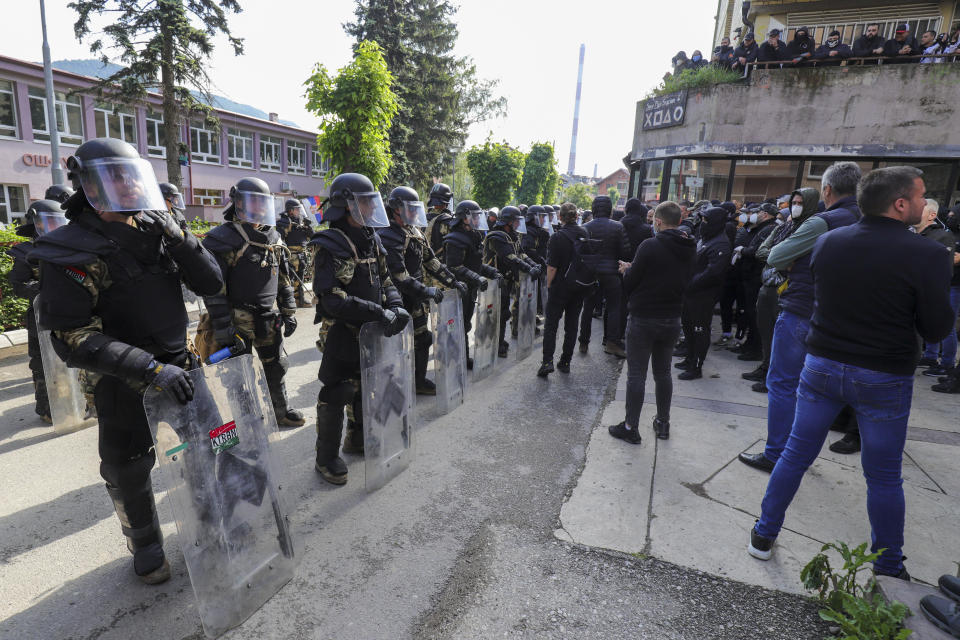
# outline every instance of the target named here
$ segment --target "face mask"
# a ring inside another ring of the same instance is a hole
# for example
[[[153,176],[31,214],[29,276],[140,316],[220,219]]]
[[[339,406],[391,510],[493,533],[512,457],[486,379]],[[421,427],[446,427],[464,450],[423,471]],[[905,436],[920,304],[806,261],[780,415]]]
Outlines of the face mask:
[[[749,220],[750,224],[756,224],[758,221],[758,214],[755,213],[750,215]]]
[[[794,219],[798,218],[802,215],[803,211],[803,205],[793,205],[791,208],[791,215]]]
[[[695,55],[691,58],[694,62],[698,62],[701,60],[701,56],[699,55]]]
[[[745,224],[749,221],[749,216],[745,213],[741,214],[740,214],[738,220],[739,218],[740,223]]]
[[[830,39],[827,41],[827,45],[832,48],[832,47],[836,47],[839,43],[839,40],[835,39]]]

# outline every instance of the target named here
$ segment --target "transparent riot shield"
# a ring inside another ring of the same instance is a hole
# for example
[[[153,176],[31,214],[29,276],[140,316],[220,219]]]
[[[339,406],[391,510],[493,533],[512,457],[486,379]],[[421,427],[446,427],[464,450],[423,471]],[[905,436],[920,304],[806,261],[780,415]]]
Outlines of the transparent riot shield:
[[[79,378],[80,370],[69,367],[56,353],[53,347],[50,330],[38,330],[38,339],[51,416],[55,433],[62,434],[73,432],[96,424],[96,418],[86,418],[86,401]],[[35,308],[38,326],[39,328],[39,309]]]
[[[521,273],[520,277],[517,312],[518,316],[517,321],[518,334],[517,339],[517,359],[522,361],[532,353],[535,329],[537,301],[537,283],[529,274]]]
[[[413,325],[409,322],[401,333],[388,338],[383,335],[383,325],[377,322],[363,324],[359,335],[364,442],[365,486],[368,493],[381,488],[408,466],[412,456],[411,444],[413,407],[415,394],[413,354]]]
[[[189,372],[195,386],[195,398],[184,406],[167,394],[151,386],[144,395],[144,405],[178,531],[180,543],[198,605],[199,614],[206,636],[215,637],[243,622],[293,577],[296,561],[274,447],[278,437],[276,421],[262,368],[249,353]]]
[[[473,324],[474,342],[473,356],[474,364],[474,380],[480,380],[490,375],[496,362],[499,342],[500,302],[499,281],[490,279],[486,291],[480,291]]]
[[[465,337],[462,312],[462,301],[455,291],[450,295],[446,295],[440,304],[431,301],[431,315],[433,328],[437,408],[441,415],[448,413],[463,403],[466,383],[466,360]]]

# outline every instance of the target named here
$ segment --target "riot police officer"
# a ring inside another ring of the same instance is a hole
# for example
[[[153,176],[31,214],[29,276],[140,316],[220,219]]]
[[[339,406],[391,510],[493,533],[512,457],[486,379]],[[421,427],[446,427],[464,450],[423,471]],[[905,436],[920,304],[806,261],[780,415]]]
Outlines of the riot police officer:
[[[450,187],[443,183],[436,183],[432,187],[428,197],[426,218],[427,222],[426,236],[431,248],[438,256],[442,254],[443,239],[449,231],[452,223],[453,215],[450,208],[453,200],[453,193]]]
[[[507,205],[499,213],[495,230],[488,232],[483,241],[483,262],[493,267],[504,276],[504,282],[500,292],[501,298],[501,307],[498,356],[507,357],[509,344],[505,339],[506,322],[510,315],[511,299],[518,283],[520,272],[529,273],[534,279],[538,278],[541,272],[538,266],[526,257],[520,247],[520,233],[525,232],[525,221],[517,207]]]
[[[46,189],[44,197],[45,200],[54,200],[62,205],[74,194],[74,190],[67,185],[52,185]]]
[[[53,345],[68,366],[86,369],[95,377],[94,395],[99,424],[100,469],[134,559],[134,571],[144,583],[154,584],[168,580],[170,573],[165,554],[149,475],[156,457],[143,403],[143,393],[148,384],[165,391],[184,404],[193,399],[193,381],[185,371],[194,363],[186,344],[188,319],[181,292],[181,281],[201,295],[215,293],[222,285],[222,276],[215,260],[190,233],[182,230],[167,211],[151,165],[128,143],[115,139],[97,138],[81,144],[66,163],[77,192],[64,205],[71,223],[39,237],[31,256],[40,263],[42,288],[38,297],[40,328],[52,330]]]
[[[40,276],[39,263],[29,255],[34,245],[32,239],[15,245],[8,250],[7,255],[13,259],[13,264],[7,278],[15,295],[29,301],[26,313],[26,324],[28,335],[28,346],[29,366],[33,379],[35,394],[35,411],[45,422],[52,423],[38,336],[34,306],[34,300],[40,289]],[[26,213],[24,224],[17,227],[16,232],[20,236],[34,239],[68,223],[58,200],[46,199],[31,203]]]
[[[459,280],[466,283],[468,291],[463,297],[463,314],[465,334],[469,334],[472,327],[473,314],[478,292],[487,290],[487,278],[500,280],[503,276],[493,267],[482,262],[482,239],[481,232],[487,229],[485,214],[476,202],[469,200],[459,202],[455,210],[450,232],[444,238],[444,256],[445,264]],[[467,368],[472,370],[473,360],[469,356],[469,341],[467,341]]]
[[[551,234],[545,228],[549,219],[543,207],[539,205],[529,206],[525,215],[526,231],[522,238],[521,246],[525,255],[537,265],[542,273],[546,271],[547,248]],[[538,321],[543,314],[542,290],[541,292],[542,282],[537,280],[538,298],[537,313]]]
[[[292,271],[292,282],[298,307],[308,307],[313,306],[304,299],[304,284],[306,279],[307,255],[306,247],[313,233],[312,227],[302,204],[298,200],[290,198],[285,201],[284,211],[277,220],[277,229],[290,251],[290,264]]]
[[[329,228],[315,233],[310,243],[315,256],[313,288],[318,300],[315,322],[321,324],[318,346],[323,353],[318,376],[323,385],[318,395],[317,412],[316,470],[330,483],[341,486],[347,482],[347,466],[339,455],[345,410],[347,415],[347,431],[343,447],[345,453],[363,453],[363,435],[359,332],[365,322],[383,322],[386,337],[400,333],[410,319],[400,294],[392,283],[383,246],[374,229],[388,226],[387,215],[380,195],[366,176],[345,172],[331,182],[323,216],[330,224]]]
[[[164,182],[159,185],[161,193],[167,206],[167,209],[181,227],[186,230],[189,226],[185,217],[185,203],[182,195],[175,184]]]
[[[204,296],[213,332],[213,337],[218,349],[235,345],[237,336],[243,341],[243,353],[250,353],[255,348],[263,366],[278,424],[281,428],[305,425],[303,414],[288,407],[284,378],[289,363],[282,353],[282,339],[291,336],[296,328],[296,306],[290,281],[288,253],[275,226],[274,199],[267,184],[259,178],[242,178],[230,190],[231,203],[223,214],[227,222],[212,229],[203,240],[204,246],[215,256],[223,274],[224,286],[214,295]],[[273,310],[275,301],[280,313]]]
[[[390,194],[387,205],[390,226],[377,230],[386,252],[387,264],[392,281],[401,294],[404,306],[412,317],[414,333],[414,356],[416,393],[426,395],[436,395],[435,384],[426,378],[429,350],[433,339],[427,324],[429,309],[428,303],[431,298],[439,304],[444,296],[443,289],[423,284],[424,270],[448,288],[455,289],[463,296],[467,293],[467,286],[459,282],[451,271],[438,260],[418,228],[425,226],[426,217],[424,207],[416,191],[409,187],[402,186],[394,189]]]

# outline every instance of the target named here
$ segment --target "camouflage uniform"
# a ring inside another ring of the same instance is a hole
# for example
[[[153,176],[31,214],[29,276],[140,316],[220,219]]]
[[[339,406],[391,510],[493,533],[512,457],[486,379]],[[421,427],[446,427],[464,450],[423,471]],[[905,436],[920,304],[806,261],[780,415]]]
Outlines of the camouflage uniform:
[[[519,275],[520,271],[528,273],[532,270],[536,269],[536,265],[525,256],[520,246],[520,235],[513,231],[509,232],[502,229],[497,229],[487,233],[484,239],[483,248],[483,258],[485,263],[495,268],[505,278],[501,286],[501,308],[499,337],[501,357],[505,357],[508,344],[505,340],[505,330],[507,321],[511,316],[510,310],[512,301],[513,317],[517,318],[517,303],[513,296],[518,292]]]
[[[305,301],[303,284],[307,282],[307,245],[313,232],[309,221],[298,217],[293,219],[284,211],[277,220],[277,229],[290,251],[289,261],[291,270],[291,283],[298,306],[305,307],[312,306]]]
[[[442,259],[444,249],[443,242],[444,237],[450,232],[453,219],[451,212],[446,208],[434,208],[434,210],[427,214],[428,222],[425,234],[425,238],[428,242],[431,250],[438,259]],[[434,286],[445,290],[451,286],[435,276],[432,272],[428,271],[424,278],[424,284],[428,286]]]
[[[39,261],[42,286],[38,299],[41,328],[51,329],[54,348],[68,366],[89,370],[87,384],[93,383],[99,426],[100,470],[132,552],[162,541],[149,475],[156,458],[143,404],[143,392],[148,372],[163,362],[189,369],[192,360],[186,350],[188,319],[182,296],[182,281],[199,294],[212,293],[222,286],[221,274],[212,256],[187,231],[180,243],[170,246],[161,236],[121,222],[104,222],[88,205],[76,206],[67,212],[73,222],[38,238],[30,257]]]
[[[13,264],[8,275],[8,280],[15,295],[28,300],[29,304],[26,313],[26,325],[28,333],[28,347],[29,365],[32,375],[35,392],[35,412],[47,422],[52,422],[38,337],[34,307],[34,300],[40,289],[39,274],[39,264],[28,257],[34,243],[28,241],[15,245],[8,250],[7,255],[13,259]]]
[[[339,455],[345,408],[347,420],[347,432],[343,447],[344,452],[363,452],[363,443],[359,332],[363,323],[383,320],[383,310],[402,307],[402,299],[391,279],[385,251],[378,235],[369,229],[351,227],[344,219],[331,223],[331,228],[316,233],[310,243],[314,253],[314,271],[313,289],[318,301],[315,322],[321,325],[317,346],[323,353],[318,376],[323,385],[318,395],[317,408],[317,465],[322,466]]]

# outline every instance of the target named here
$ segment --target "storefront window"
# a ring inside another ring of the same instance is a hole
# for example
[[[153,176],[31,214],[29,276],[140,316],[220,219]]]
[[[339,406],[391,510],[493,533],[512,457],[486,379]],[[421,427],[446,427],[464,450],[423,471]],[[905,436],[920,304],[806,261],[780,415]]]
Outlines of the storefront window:
[[[891,161],[880,163],[880,167],[907,166],[915,167],[923,171],[923,178],[926,189],[926,197],[942,203],[954,198],[954,192],[957,185],[949,185],[952,168],[952,163],[946,162],[915,162]]]
[[[741,203],[750,202],[762,202],[769,198],[777,198],[794,190],[796,185],[799,166],[799,161],[772,159],[760,160],[746,160],[737,162],[732,192],[732,199]],[[815,188],[819,188],[818,180]]]
[[[674,159],[672,165],[667,200],[680,201],[686,200],[694,203],[699,200],[725,200],[731,160],[704,159]]]
[[[808,187],[821,190],[822,176],[828,167],[837,162],[847,161],[844,159],[834,159],[827,159],[809,160],[805,162],[803,177],[801,181],[801,187]],[[873,169],[873,161],[855,161],[860,168],[864,175]]]
[[[646,161],[646,176],[642,182],[641,189],[638,196],[643,202],[659,201],[660,197],[660,191],[663,173],[664,164],[664,160]]]

